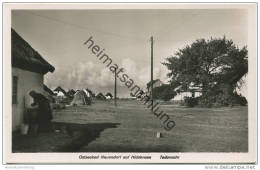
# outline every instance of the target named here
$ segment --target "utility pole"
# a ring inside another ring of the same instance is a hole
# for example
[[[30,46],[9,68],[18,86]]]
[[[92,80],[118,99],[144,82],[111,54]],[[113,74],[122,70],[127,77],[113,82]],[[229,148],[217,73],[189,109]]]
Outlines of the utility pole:
[[[114,104],[116,108],[117,104],[117,90],[116,87],[117,89],[116,83],[117,85],[117,80],[116,82],[117,78],[116,73],[117,73],[117,69],[115,69],[115,78],[114,91]]]
[[[153,36],[151,36],[151,93],[150,97],[151,95],[152,108],[151,109],[153,113]]]

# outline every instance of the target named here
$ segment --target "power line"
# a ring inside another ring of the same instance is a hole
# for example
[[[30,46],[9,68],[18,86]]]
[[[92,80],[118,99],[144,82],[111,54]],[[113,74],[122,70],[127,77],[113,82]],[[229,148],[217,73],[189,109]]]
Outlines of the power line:
[[[37,14],[33,12],[27,11],[22,11],[22,12],[33,15],[34,16],[42,18],[47,20],[52,21],[66,25],[68,25],[79,29],[86,30],[93,32],[105,34],[111,36],[116,37],[122,40],[127,41],[125,40],[136,41],[138,40],[148,42],[150,41],[144,38],[141,38],[129,36],[122,35],[113,33],[100,30],[93,30],[93,29],[88,27],[75,24],[63,21],[63,20],[58,19],[50,17]],[[159,39],[156,41],[161,42],[172,42],[172,40],[161,40]]]
[[[50,17],[37,14],[33,12],[27,11],[22,11],[22,12],[33,15],[34,16],[35,16],[46,19],[47,20],[53,21],[59,23],[66,25],[67,25],[81,29],[86,30],[93,32],[105,34],[111,36],[118,37],[116,38],[121,38],[125,41],[126,40],[135,40],[135,41],[137,40],[146,41],[148,42],[149,40],[136,37],[134,37],[122,35],[117,34],[113,33],[100,30],[93,30],[93,29],[88,27],[75,24],[63,21],[63,20],[58,19]],[[130,38],[132,39],[129,39]]]

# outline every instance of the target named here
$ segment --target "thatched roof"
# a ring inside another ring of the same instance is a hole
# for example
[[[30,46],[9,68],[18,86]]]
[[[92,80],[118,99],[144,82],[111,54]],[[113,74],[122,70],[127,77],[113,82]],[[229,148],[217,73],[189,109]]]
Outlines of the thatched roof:
[[[103,100],[107,99],[106,98],[101,92],[97,94],[99,95],[96,96],[97,99]]]
[[[95,93],[91,90],[87,88],[86,90],[90,93],[91,97],[95,97]]]
[[[67,95],[66,91],[62,88],[59,86],[57,88],[52,91],[60,92],[58,91],[60,91],[65,95]]]
[[[52,72],[56,69],[51,65],[35,50],[13,29],[11,29],[11,49],[12,63],[12,67],[17,67],[26,70],[43,74],[45,74],[48,72]]]
[[[43,85],[43,89],[51,95],[55,95],[52,90],[48,88],[44,83]]]
[[[108,93],[104,96],[108,97],[108,96],[112,98],[113,98],[113,96],[110,92],[106,92]]]
[[[70,89],[69,91],[68,89],[67,95],[71,97],[73,97],[76,92],[74,89]]]

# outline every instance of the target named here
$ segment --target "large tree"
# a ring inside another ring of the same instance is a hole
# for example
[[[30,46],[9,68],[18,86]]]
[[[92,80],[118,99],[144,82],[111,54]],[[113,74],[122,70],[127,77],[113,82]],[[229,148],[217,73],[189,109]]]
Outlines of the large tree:
[[[184,90],[189,90],[189,87],[193,86],[198,87],[202,89],[203,94],[207,94],[210,91],[219,91],[225,87],[227,93],[233,93],[237,83],[248,71],[248,52],[245,46],[240,49],[234,44],[232,40],[228,40],[224,37],[219,39],[214,39],[212,38],[208,40],[202,39],[197,40],[190,45],[188,45],[184,48],[177,51],[174,56],[169,56],[163,64],[170,70],[168,75],[171,79],[171,85],[174,87],[180,86]]]

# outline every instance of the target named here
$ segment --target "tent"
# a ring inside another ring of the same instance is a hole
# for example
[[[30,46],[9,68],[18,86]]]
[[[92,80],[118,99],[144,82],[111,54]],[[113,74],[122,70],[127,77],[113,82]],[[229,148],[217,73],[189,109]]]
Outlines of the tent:
[[[86,93],[82,90],[80,90],[76,92],[73,99],[71,103],[71,105],[86,105],[87,103],[86,99],[87,97]]]

